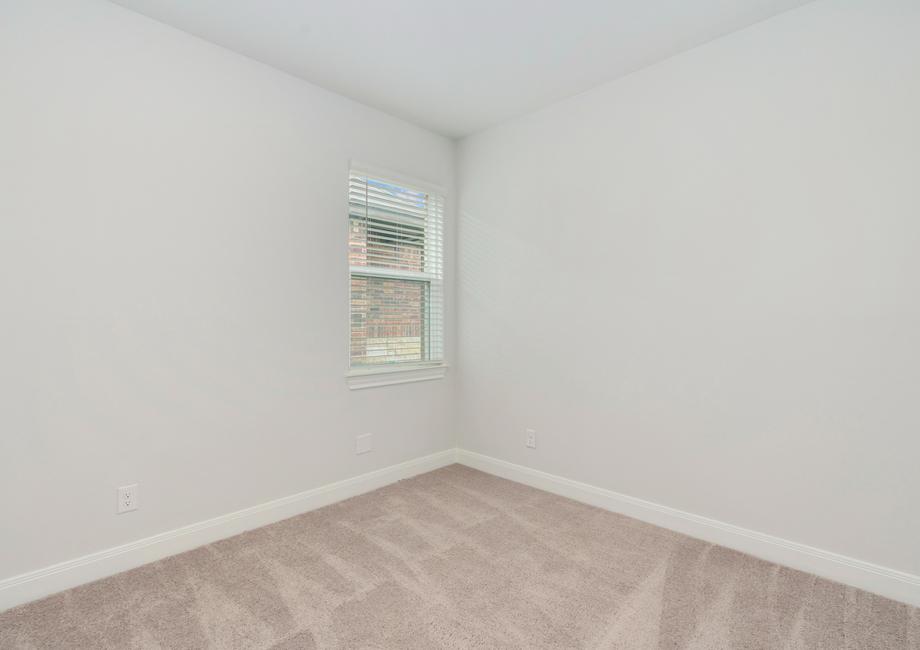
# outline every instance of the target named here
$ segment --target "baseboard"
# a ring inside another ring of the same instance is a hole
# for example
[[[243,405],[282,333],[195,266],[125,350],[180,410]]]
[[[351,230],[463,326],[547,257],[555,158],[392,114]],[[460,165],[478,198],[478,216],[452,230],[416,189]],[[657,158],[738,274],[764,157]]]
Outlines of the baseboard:
[[[90,582],[265,525],[328,505],[455,462],[455,450],[451,449],[412,460],[207,520],[6,579],[0,581],[0,611],[67,589]]]
[[[456,461],[482,471],[683,533],[693,537],[740,551],[762,559],[803,571],[916,606],[920,606],[920,576],[915,575],[874,564],[672,508],[458,448]]]
[[[673,530],[780,564],[920,607],[920,576],[892,569],[697,515],[462,449],[451,449],[207,520],[6,579],[0,581],[0,611],[70,588],[102,578],[370,491],[403,479],[457,462],[483,471]]]

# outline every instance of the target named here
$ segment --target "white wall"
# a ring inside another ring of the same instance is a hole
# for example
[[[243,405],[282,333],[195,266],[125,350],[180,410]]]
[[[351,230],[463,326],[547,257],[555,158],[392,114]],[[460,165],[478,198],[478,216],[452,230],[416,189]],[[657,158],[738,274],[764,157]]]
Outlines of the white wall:
[[[840,0],[816,2],[462,142],[458,167],[460,198],[458,306],[461,445],[473,451],[907,572],[920,573],[920,470],[920,11],[916,0]],[[538,450],[524,449],[524,427],[538,430]]]
[[[351,392],[346,388],[347,287],[345,186],[351,157],[452,188],[454,143],[105,2],[89,0],[0,0],[0,579],[454,446],[451,379]],[[140,482],[141,510],[115,516],[115,485]],[[375,432],[375,452],[355,457],[355,434]]]

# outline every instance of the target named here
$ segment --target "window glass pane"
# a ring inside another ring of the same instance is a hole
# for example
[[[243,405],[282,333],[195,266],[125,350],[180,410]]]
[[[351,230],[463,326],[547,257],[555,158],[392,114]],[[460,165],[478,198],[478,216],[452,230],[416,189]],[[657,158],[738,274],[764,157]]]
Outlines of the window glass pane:
[[[351,279],[351,362],[353,366],[429,360],[427,340],[429,282],[353,275]]]
[[[352,215],[350,219],[349,264],[353,266],[373,266],[383,268],[391,268],[421,272],[425,270],[425,221],[413,220],[399,220],[393,214],[386,217],[357,217]]]
[[[429,194],[376,179],[352,175],[349,184],[349,212],[350,226],[349,263],[353,266],[368,266],[421,272],[425,270],[425,247],[430,213]]]

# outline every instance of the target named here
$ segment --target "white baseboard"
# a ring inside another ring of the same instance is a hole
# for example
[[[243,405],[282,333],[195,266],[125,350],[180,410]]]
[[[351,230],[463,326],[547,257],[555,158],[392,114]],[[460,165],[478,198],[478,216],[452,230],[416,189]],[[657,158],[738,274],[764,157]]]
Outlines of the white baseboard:
[[[737,550],[762,559],[803,571],[916,606],[920,606],[920,576],[896,570],[686,512],[469,451],[457,449],[457,462],[482,471],[683,533],[690,536]]]
[[[73,587],[99,579],[370,491],[403,479],[457,462],[486,472],[654,524],[774,562],[920,607],[920,576],[914,575],[707,518],[465,450],[451,449],[176,529],[0,581],[0,611]]]
[[[331,504],[455,462],[455,450],[451,449],[412,460],[207,520],[9,578],[0,581],[0,611],[67,589],[90,582],[265,525]]]

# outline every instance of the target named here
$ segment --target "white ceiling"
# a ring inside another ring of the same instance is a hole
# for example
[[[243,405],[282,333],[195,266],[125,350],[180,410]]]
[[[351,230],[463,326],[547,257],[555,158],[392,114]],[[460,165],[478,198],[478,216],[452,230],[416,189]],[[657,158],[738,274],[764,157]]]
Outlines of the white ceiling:
[[[116,0],[119,4],[290,73],[318,85],[449,136],[463,136],[585,90],[791,8],[806,4],[807,0]]]

